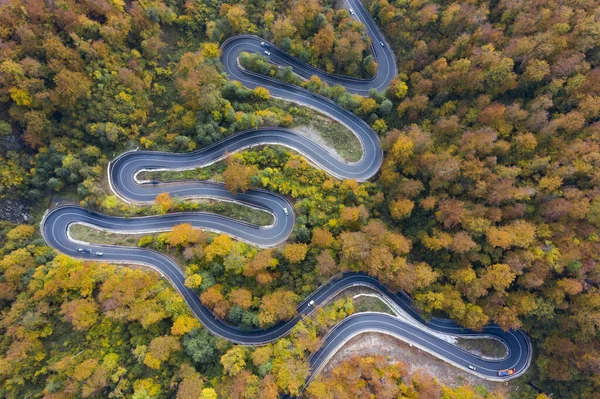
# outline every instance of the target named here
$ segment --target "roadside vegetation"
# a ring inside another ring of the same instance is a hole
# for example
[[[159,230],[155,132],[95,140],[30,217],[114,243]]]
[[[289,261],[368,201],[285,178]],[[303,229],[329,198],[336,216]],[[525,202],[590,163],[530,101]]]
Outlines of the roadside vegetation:
[[[400,71],[386,91],[362,98],[312,78],[302,84],[362,117],[381,137],[386,159],[375,182],[336,181],[285,148],[265,147],[233,155],[214,169],[192,172],[191,178],[218,175],[232,192],[264,187],[294,200],[297,223],[288,244],[265,252],[223,236],[200,233],[187,226],[137,242],[173,255],[187,272],[188,283],[216,315],[243,328],[267,327],[294,316],[296,303],[336,272],[365,271],[393,289],[409,292],[425,316],[441,313],[474,330],[494,321],[504,329],[523,328],[532,338],[536,357],[526,378],[546,391],[565,398],[595,398],[599,389],[600,331],[593,321],[600,318],[600,275],[597,271],[600,218],[600,105],[598,1],[507,1],[461,0],[445,2],[366,0],[365,4],[385,34],[396,55]],[[364,27],[329,0],[193,2],[181,0],[58,2],[12,0],[0,3],[0,196],[44,204],[68,192],[82,206],[114,215],[131,216],[204,209],[268,225],[264,214],[226,204],[188,202],[162,195],[149,207],[126,207],[105,189],[106,165],[118,152],[134,148],[186,152],[205,147],[239,131],[262,126],[306,126],[314,112],[272,99],[265,88],[249,90],[223,76],[218,49],[224,39],[240,33],[257,33],[298,57],[328,71],[366,77],[372,74],[375,62],[368,54]],[[153,273],[69,259],[45,246],[34,225],[0,224],[0,396],[15,398],[120,397],[198,399],[219,397],[267,399],[298,390],[307,373],[306,356],[318,347],[317,326],[301,324],[292,336],[262,348],[250,349],[223,342],[199,327],[176,292]],[[345,160],[356,154],[346,132],[316,127]],[[420,389],[403,376],[391,376],[391,393],[404,385],[411,395]],[[350,311],[344,303],[323,317],[333,324]],[[437,387],[429,397],[453,395]],[[367,369],[392,372],[380,363]],[[285,69],[278,78],[293,79]]]
[[[457,345],[462,348],[476,355],[488,358],[504,358],[507,354],[507,350],[506,346],[502,343],[494,339],[475,339],[457,338]]]
[[[70,227],[70,235],[73,239],[90,243],[126,246],[137,246],[138,242],[145,235],[125,234],[112,233],[85,225],[79,224],[75,224]]]

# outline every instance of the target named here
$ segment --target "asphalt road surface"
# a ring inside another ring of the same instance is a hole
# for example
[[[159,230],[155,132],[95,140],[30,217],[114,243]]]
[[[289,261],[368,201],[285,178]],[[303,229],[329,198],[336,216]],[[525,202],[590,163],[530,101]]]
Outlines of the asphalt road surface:
[[[234,152],[257,145],[272,144],[282,145],[300,152],[314,164],[336,177],[364,181],[375,175],[381,166],[383,156],[376,133],[361,119],[327,99],[301,88],[289,85],[267,77],[239,69],[236,59],[240,52],[263,52],[266,48],[259,37],[245,35],[232,38],[223,43],[221,60],[229,77],[251,88],[262,86],[268,89],[271,95],[312,107],[346,125],[357,135],[364,150],[360,162],[349,164],[333,158],[323,148],[292,130],[274,127],[244,131],[206,148],[187,154],[141,151],[126,152],[111,162],[108,169],[111,188],[121,199],[133,203],[152,203],[158,193],[167,192],[174,197],[201,197],[237,202],[269,212],[275,217],[272,226],[258,226],[218,215],[200,212],[181,213],[139,218],[120,218],[99,214],[74,206],[57,207],[47,213],[40,227],[47,243],[60,252],[76,258],[101,261],[144,264],[158,271],[173,284],[205,327],[216,335],[237,343],[249,345],[264,344],[285,336],[303,317],[347,286],[367,285],[387,295],[415,319],[416,323],[408,323],[392,316],[375,313],[363,313],[347,318],[332,330],[317,353],[310,360],[313,375],[340,346],[350,338],[363,332],[378,331],[399,337],[459,367],[475,366],[473,373],[489,379],[499,379],[497,371],[515,367],[516,373],[506,379],[520,375],[528,368],[531,358],[531,345],[527,336],[520,331],[505,332],[493,324],[478,333],[462,328],[452,321],[443,319],[423,320],[413,308],[410,299],[404,294],[389,293],[376,279],[360,274],[347,274],[321,287],[300,304],[296,318],[266,330],[245,331],[217,319],[200,301],[198,295],[184,285],[185,276],[176,264],[162,253],[142,248],[84,244],[73,241],[69,236],[69,225],[83,223],[111,231],[126,233],[149,233],[169,230],[179,223],[189,223],[198,228],[227,234],[259,247],[272,247],[285,242],[293,229],[295,218],[292,205],[283,197],[265,190],[251,190],[243,194],[232,195],[222,184],[203,181],[166,183],[140,182],[135,177],[143,170],[178,170],[196,168],[211,164]],[[342,85],[352,92],[366,96],[372,87],[383,91],[397,72],[393,53],[372,19],[358,0],[349,0],[349,5],[355,12],[355,17],[365,24],[372,43],[371,49],[379,65],[378,73],[373,79],[365,80],[327,74],[288,55],[271,44],[267,44],[272,62],[293,68],[294,72],[306,78],[316,74],[329,85]],[[510,354],[503,360],[487,360],[469,353],[438,337],[432,331],[461,336],[493,336],[506,344]],[[91,252],[82,252],[77,249],[85,249]]]

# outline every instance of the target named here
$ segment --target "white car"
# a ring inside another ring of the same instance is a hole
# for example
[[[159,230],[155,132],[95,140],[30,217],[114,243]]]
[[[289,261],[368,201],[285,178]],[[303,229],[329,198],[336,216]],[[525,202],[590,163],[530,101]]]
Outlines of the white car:
[[[349,8],[349,13],[352,15],[356,14],[355,13],[353,9],[351,8]]]
[[[98,256],[103,256],[103,253],[101,252],[95,252],[95,255]]]
[[[473,370],[474,372],[476,369],[476,367],[472,365],[468,365],[469,369]]]
[[[271,52],[270,52],[266,50],[265,49],[264,54],[266,54],[268,56],[272,55],[271,54]]]
[[[382,47],[385,47],[385,45],[383,41],[381,41],[379,42]]]
[[[285,215],[288,216],[289,214],[289,213],[286,207],[284,207],[283,210]]]
[[[312,300],[308,303],[308,306],[313,306],[315,302],[316,301]]]

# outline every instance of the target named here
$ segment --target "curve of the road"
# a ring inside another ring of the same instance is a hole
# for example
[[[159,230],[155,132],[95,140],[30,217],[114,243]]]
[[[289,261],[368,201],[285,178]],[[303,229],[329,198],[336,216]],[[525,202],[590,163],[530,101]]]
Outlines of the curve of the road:
[[[204,149],[187,154],[141,151],[123,153],[109,164],[108,175],[111,190],[122,199],[131,203],[152,203],[158,193],[166,192],[175,197],[203,197],[240,203],[272,213],[274,220],[271,226],[258,226],[211,213],[195,212],[136,218],[120,218],[95,213],[76,206],[61,206],[48,211],[41,222],[42,235],[48,244],[60,252],[79,259],[98,260],[94,252],[104,252],[102,260],[115,263],[134,263],[146,265],[160,272],[181,294],[194,314],[212,333],[236,343],[254,345],[268,343],[288,334],[297,323],[315,308],[346,288],[358,285],[368,286],[379,291],[405,310],[417,322],[409,323],[386,314],[368,313],[354,315],[344,320],[327,335],[320,350],[310,358],[311,380],[331,355],[352,336],[370,331],[379,331],[405,340],[451,363],[488,379],[510,379],[522,374],[529,366],[531,359],[531,343],[522,331],[504,331],[492,324],[479,333],[464,329],[451,320],[440,319],[424,320],[414,309],[407,295],[391,293],[375,279],[361,274],[346,274],[319,288],[299,305],[297,317],[266,330],[245,331],[219,320],[201,303],[197,294],[184,285],[185,276],[176,263],[162,253],[142,248],[84,244],[93,252],[83,253],[76,250],[83,245],[69,236],[69,226],[79,223],[122,233],[148,233],[169,230],[179,223],[191,223],[194,227],[226,234],[260,247],[273,247],[286,241],[294,226],[295,218],[292,205],[282,196],[260,189],[233,195],[221,184],[203,181],[152,184],[137,180],[138,173],[145,170],[178,170],[202,167],[218,161],[228,154],[257,145],[274,144],[286,146],[301,153],[317,166],[334,176],[365,181],[375,175],[380,168],[383,156],[376,133],[361,119],[329,100],[306,90],[238,68],[237,57],[242,52],[261,52],[265,49],[259,37],[244,35],[228,39],[221,47],[221,60],[229,77],[251,88],[262,86],[268,88],[271,95],[312,107],[344,124],[356,134],[363,148],[363,155],[359,162],[350,164],[339,161],[318,145],[291,130],[273,127],[240,132]],[[365,26],[372,43],[371,49],[379,65],[377,76],[367,80],[327,74],[291,56],[269,44],[271,62],[294,68],[294,72],[306,78],[316,74],[329,85],[343,85],[349,91],[364,95],[372,88],[384,90],[397,72],[394,56],[380,31],[359,0],[348,0],[357,17]],[[457,336],[491,336],[504,342],[509,350],[506,358],[499,360],[484,359],[463,350],[441,338],[430,331]],[[499,377],[497,371],[514,367],[517,371],[511,376]]]

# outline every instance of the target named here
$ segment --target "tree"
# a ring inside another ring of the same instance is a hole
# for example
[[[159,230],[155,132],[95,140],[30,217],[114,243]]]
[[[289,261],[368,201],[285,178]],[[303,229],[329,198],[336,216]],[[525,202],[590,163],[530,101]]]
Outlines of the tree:
[[[171,333],[175,336],[180,336],[185,334],[195,329],[196,328],[200,327],[200,323],[196,317],[184,315],[179,315],[175,320],[171,329]]]
[[[242,5],[233,5],[227,10],[226,17],[228,22],[232,29],[234,34],[246,33],[250,30],[251,24],[249,20],[245,17],[246,13]]]
[[[216,310],[219,305],[221,310],[225,307],[224,303],[228,303],[222,293],[223,286],[218,284],[212,286],[205,291],[199,296],[203,304],[214,311],[219,317],[223,318],[226,316],[228,309],[224,313],[220,312],[217,314]]]
[[[259,366],[263,365],[267,363],[272,359],[273,351],[272,347],[269,345],[258,347],[254,350],[251,356],[253,362],[255,366]]]
[[[389,86],[388,90],[393,99],[403,99],[406,95],[408,91],[408,87],[406,83],[397,77],[393,79],[392,79]]]
[[[175,225],[172,229],[167,235],[167,240],[170,246],[185,246],[189,244],[193,244],[199,242],[202,237],[203,233],[199,230],[194,228],[188,223],[182,223],[184,224]]]
[[[140,239],[138,242],[138,247],[146,247],[149,245],[154,241],[154,237],[150,236],[145,236],[141,238]]]
[[[173,202],[169,194],[170,193],[165,192],[164,193],[158,194],[155,199],[155,203],[153,209],[161,215],[166,213],[172,208],[173,204]]]
[[[280,45],[284,39],[292,37],[296,31],[296,29],[289,18],[281,16],[272,24],[271,30],[274,36],[276,44]]]
[[[315,228],[313,231],[312,240],[312,244],[320,247],[327,248],[331,246],[334,242],[334,238],[332,234],[328,231],[324,229],[319,228]]]
[[[201,275],[199,274],[193,274],[185,278],[185,286],[189,288],[199,288],[202,283],[203,279]]]
[[[477,245],[472,239],[470,235],[464,231],[460,231],[453,235],[451,249],[457,253],[465,253],[476,247]]]
[[[510,285],[514,280],[516,276],[512,271],[510,266],[506,264],[495,264],[487,268],[482,278],[487,284],[488,286],[492,286],[495,290],[499,291],[503,291],[510,286]]]
[[[335,37],[333,27],[329,24],[327,24],[318,31],[314,36],[312,44],[315,56],[318,58],[325,58],[329,57],[333,48],[334,42]]]
[[[171,354],[182,349],[179,339],[173,336],[161,336],[153,339],[150,343],[150,349],[144,359],[144,363],[151,368],[156,369],[160,367],[161,362],[165,362],[170,358]]]
[[[371,98],[367,97],[362,99],[358,112],[365,116],[369,115],[377,110],[379,106],[373,98]]]
[[[231,252],[234,244],[230,237],[224,234],[220,234],[219,236],[215,237],[211,243],[205,249],[205,256],[208,261],[210,261],[216,256],[223,256]]]
[[[54,102],[67,109],[72,108],[77,104],[79,100],[90,97],[90,93],[91,82],[83,73],[79,72],[71,71],[67,69],[62,69],[54,78],[54,82],[56,86],[54,92],[55,98]]]
[[[320,275],[325,276],[330,276],[334,274],[337,270],[337,265],[334,258],[328,250],[324,250],[316,257],[318,270]]]
[[[216,391],[212,388],[204,388],[200,393],[200,397],[197,399],[218,399],[218,396]]]
[[[204,386],[204,383],[200,374],[195,372],[188,372],[186,369],[185,375],[182,380],[177,387],[177,399],[198,399],[198,392],[201,392]],[[184,374],[183,372],[180,374]]]
[[[285,392],[289,392],[292,396],[296,396],[300,393],[300,389],[304,384],[310,372],[308,363],[305,359],[294,352],[289,340],[284,338],[277,341],[274,345],[274,349],[273,372],[277,386]]]
[[[290,263],[295,264],[302,262],[305,258],[308,250],[308,244],[297,243],[299,244],[286,244],[285,249],[284,247],[283,255]]]
[[[12,229],[6,234],[6,238],[11,241],[16,242],[20,242],[27,239],[31,238],[35,232],[35,227],[30,225],[24,225],[22,224],[17,226]]]
[[[414,202],[408,199],[401,199],[390,202],[390,211],[393,218],[397,220],[402,220],[410,215],[414,207]]]
[[[260,307],[260,311],[258,317],[259,322],[262,327],[268,326],[280,321],[288,320],[292,318],[297,314],[296,305],[299,299],[297,295],[290,291],[287,291],[283,289],[279,289],[271,294],[267,294],[262,297]]]
[[[252,294],[249,290],[245,289],[234,289],[229,294],[229,299],[233,304],[238,306],[243,309],[247,309],[251,307],[253,303],[252,298]]]
[[[193,361],[202,365],[210,365],[215,362],[216,342],[216,337],[205,329],[201,328],[197,328],[184,335],[182,343],[186,353],[191,357]]]
[[[487,240],[491,245],[495,247],[499,247],[503,249],[507,249],[511,247],[513,243],[513,238],[509,232],[504,229],[496,228],[497,227],[492,227],[487,230],[486,234],[487,236]]]
[[[385,232],[385,241],[387,245],[392,251],[396,255],[405,255],[409,253],[411,248],[411,243],[406,237],[399,233]]]
[[[401,379],[408,375],[408,365],[401,363],[390,363],[382,355],[374,357],[353,357],[335,366],[330,375],[326,377],[317,377],[309,386],[307,390],[308,397],[312,399],[332,395],[332,397],[366,397],[389,398],[402,397],[401,388],[406,386]],[[418,388],[426,393],[426,381],[419,381]],[[437,396],[420,396],[434,398]]]
[[[64,319],[72,324],[74,329],[83,331],[87,330],[95,324],[99,317],[99,307],[93,299],[85,298],[77,299],[68,302],[64,302],[61,306],[61,312],[64,316]]]
[[[220,77],[219,73],[214,66],[206,62],[201,52],[193,53],[188,52],[182,56],[175,70],[175,83],[181,95],[186,101],[188,106],[193,110],[200,110],[206,112],[211,112],[218,109],[222,101],[221,93],[219,89],[220,81]]]
[[[223,175],[225,183],[225,187],[234,194],[238,192],[245,193],[251,186],[251,177],[257,173],[257,169],[256,166],[250,166],[244,165],[238,157],[230,157],[227,161],[227,167]]]
[[[265,88],[261,86],[257,86],[253,91],[255,98],[265,101],[269,99],[270,95],[269,91]]]
[[[238,374],[243,370],[246,365],[246,359],[248,352],[246,348],[240,345],[236,345],[231,348],[222,356],[220,361],[224,368],[224,372],[231,376],[234,376]]]
[[[345,207],[341,210],[340,217],[342,225],[353,228],[358,228],[361,224],[367,220],[369,215],[368,211],[364,205],[360,205],[357,207]]]
[[[244,276],[249,277],[255,276],[262,271],[275,268],[278,264],[278,260],[273,257],[273,251],[269,249],[258,252],[243,268],[243,272]]]

